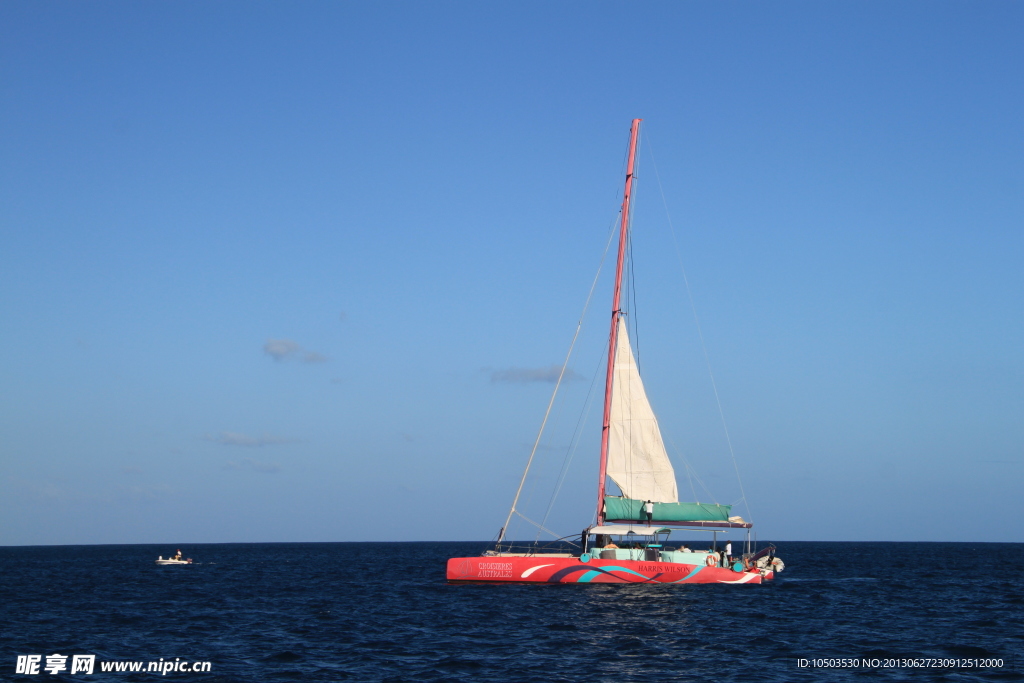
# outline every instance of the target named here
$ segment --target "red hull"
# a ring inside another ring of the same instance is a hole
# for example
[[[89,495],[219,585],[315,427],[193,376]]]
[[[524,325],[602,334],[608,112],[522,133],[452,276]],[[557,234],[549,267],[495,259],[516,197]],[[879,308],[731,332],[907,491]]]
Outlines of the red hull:
[[[570,583],[761,583],[762,575],[756,571],[736,572],[727,568],[660,562],[592,559],[584,563],[577,557],[568,558],[558,557],[481,556],[449,559],[447,566],[447,580],[455,581]],[[770,571],[764,578],[772,578]]]

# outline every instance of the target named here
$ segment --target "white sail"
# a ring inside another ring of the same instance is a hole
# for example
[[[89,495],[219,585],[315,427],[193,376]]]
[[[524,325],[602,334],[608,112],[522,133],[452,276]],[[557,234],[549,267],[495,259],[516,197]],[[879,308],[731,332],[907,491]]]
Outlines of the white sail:
[[[620,317],[619,322],[612,391],[607,466],[607,474],[619,487],[626,497],[638,500],[671,503],[679,502],[674,470],[668,458],[656,418],[646,396],[630,344],[624,320]]]

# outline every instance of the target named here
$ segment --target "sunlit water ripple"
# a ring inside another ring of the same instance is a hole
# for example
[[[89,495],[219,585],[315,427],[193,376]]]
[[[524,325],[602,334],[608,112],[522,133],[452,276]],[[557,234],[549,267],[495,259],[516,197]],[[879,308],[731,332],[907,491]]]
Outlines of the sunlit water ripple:
[[[158,678],[204,681],[587,681],[602,682],[702,680],[799,681],[894,680],[1022,680],[1020,652],[1024,651],[1024,590],[1021,586],[1024,544],[779,543],[787,569],[776,582],[759,585],[452,585],[443,580],[447,557],[480,553],[481,543],[198,544],[184,549],[199,565],[158,568],[152,560],[174,549],[167,546],[0,547],[0,680],[154,681]],[[185,659],[212,662],[211,673],[54,675],[14,676],[16,654],[95,654],[99,660]],[[888,669],[828,671],[798,668],[798,658],[1003,657],[1006,666],[991,671]]]

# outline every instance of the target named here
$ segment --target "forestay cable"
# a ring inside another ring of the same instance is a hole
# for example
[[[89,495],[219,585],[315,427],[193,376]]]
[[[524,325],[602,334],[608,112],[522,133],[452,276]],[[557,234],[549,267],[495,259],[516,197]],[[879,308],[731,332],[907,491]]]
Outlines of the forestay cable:
[[[513,516],[518,513],[516,508],[528,474],[541,440],[556,397],[564,377],[584,320],[615,233],[614,222],[596,274],[589,292],[575,331],[566,357],[558,377],[541,425],[511,507],[505,523],[500,532],[497,543],[500,544],[508,530],[508,526]]]

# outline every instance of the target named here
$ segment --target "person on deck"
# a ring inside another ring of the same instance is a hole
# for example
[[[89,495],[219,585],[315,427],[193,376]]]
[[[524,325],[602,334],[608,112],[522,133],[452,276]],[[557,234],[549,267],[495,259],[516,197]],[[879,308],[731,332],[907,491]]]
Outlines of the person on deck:
[[[728,566],[731,560],[732,548],[731,541],[727,541],[725,548],[725,564],[722,566]]]
[[[653,514],[653,505],[652,501],[648,500],[644,506],[644,510],[646,515],[648,527],[650,525],[652,520]]]

